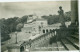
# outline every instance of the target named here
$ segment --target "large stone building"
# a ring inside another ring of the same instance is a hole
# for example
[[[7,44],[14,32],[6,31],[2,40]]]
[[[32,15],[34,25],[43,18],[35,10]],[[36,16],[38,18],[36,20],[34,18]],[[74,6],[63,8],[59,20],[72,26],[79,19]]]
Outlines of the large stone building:
[[[55,29],[59,29],[61,25],[61,23],[51,24],[53,25],[48,25],[47,20],[42,18],[36,18],[33,22],[25,24],[24,23],[24,28],[22,28],[22,31],[29,33],[32,33],[33,35],[46,33],[46,32],[50,32],[50,31]],[[65,22],[65,25],[68,27],[71,23],[72,22]],[[32,17],[32,19],[31,22],[33,19]]]
[[[42,19],[36,18],[38,19],[34,19],[36,20],[30,23],[24,24],[24,28],[23,26],[22,31],[26,32],[27,33],[32,33],[33,35],[38,34],[42,33],[41,32],[41,29],[44,27],[48,26],[47,21],[48,20]]]

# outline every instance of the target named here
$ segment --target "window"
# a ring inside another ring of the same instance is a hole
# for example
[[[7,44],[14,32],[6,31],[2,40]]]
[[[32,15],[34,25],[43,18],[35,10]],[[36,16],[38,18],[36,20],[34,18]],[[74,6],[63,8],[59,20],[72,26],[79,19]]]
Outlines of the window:
[[[45,30],[43,30],[43,33],[45,33]]]
[[[45,31],[48,32],[48,29]]]
[[[51,32],[52,32],[51,28],[50,31]]]

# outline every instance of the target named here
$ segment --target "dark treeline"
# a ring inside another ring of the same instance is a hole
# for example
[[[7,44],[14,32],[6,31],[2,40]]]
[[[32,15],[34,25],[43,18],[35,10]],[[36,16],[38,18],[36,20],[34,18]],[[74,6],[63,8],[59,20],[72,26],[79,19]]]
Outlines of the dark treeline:
[[[47,19],[49,25],[56,23],[57,23],[61,22],[59,20],[59,15],[51,15],[47,16],[46,15],[42,16],[42,18]],[[65,20],[64,18],[65,21],[70,21],[71,20],[70,15],[71,17],[71,11],[67,12],[65,12],[64,16]]]
[[[2,42],[7,40],[11,38],[10,37],[9,34],[16,31],[21,31],[21,29],[23,26],[26,21],[27,23],[27,20],[28,16],[23,16],[22,18],[16,17],[6,19],[4,18],[0,19],[1,31],[1,40]]]

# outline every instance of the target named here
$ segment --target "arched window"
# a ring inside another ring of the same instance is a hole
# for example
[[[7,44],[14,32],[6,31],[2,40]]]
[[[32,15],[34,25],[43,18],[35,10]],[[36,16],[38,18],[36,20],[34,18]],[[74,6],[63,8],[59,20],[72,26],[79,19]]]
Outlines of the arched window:
[[[48,32],[48,29],[45,31]]]
[[[43,30],[43,33],[45,33],[45,30]]]

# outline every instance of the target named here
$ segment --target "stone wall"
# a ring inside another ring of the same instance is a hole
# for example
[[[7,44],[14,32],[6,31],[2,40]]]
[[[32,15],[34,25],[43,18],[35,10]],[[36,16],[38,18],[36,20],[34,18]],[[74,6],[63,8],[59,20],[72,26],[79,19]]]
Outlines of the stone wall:
[[[34,49],[38,47],[46,47],[47,46],[48,48],[49,42],[51,37],[54,36],[54,33],[49,33],[51,32],[44,34],[38,37],[37,37],[29,42],[31,42],[31,44],[26,44],[25,47],[26,45],[26,49],[30,49],[28,48]]]

